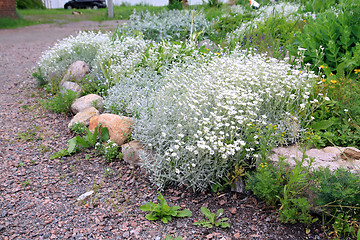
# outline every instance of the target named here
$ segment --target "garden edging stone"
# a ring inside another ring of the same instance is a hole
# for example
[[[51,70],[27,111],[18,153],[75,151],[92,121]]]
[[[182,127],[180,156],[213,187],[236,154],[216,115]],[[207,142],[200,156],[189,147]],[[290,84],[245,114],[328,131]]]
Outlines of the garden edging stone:
[[[97,116],[100,114],[98,110],[97,109],[93,107],[89,107],[82,111],[77,113],[72,119],[68,125],[68,128],[71,129],[74,123],[80,123],[86,126],[89,126],[90,122],[90,120],[93,116]]]
[[[93,107],[94,107],[99,110],[102,108],[102,104],[103,98],[100,96],[96,94],[89,94],[75,100],[72,104],[71,107],[71,111],[75,114],[79,113],[79,112],[83,111],[88,108]],[[96,103],[96,107],[95,105]]]
[[[132,119],[128,117],[116,115],[117,114],[102,114],[98,116],[95,116],[90,119],[89,130],[93,132],[98,125],[101,124],[101,127],[107,127],[109,131],[109,134],[110,140],[114,141],[118,146],[119,146],[123,145],[128,138],[132,131],[131,126],[133,123]]]
[[[89,73],[90,73],[90,69],[88,64],[86,62],[82,61],[76,61],[70,65],[65,75],[62,80],[60,85],[63,85],[64,82],[68,81],[72,82],[81,83],[82,79]]]

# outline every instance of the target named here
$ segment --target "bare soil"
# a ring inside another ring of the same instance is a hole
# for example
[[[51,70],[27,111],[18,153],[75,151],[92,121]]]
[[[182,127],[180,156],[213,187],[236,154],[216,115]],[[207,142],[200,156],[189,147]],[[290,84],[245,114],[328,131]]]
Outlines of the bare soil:
[[[138,168],[133,169],[121,160],[108,164],[91,149],[67,158],[48,160],[53,152],[67,147],[67,141],[74,135],[66,129],[71,117],[53,113],[43,108],[38,100],[45,96],[42,90],[36,88],[36,82],[31,76],[42,52],[58,40],[80,30],[109,29],[115,28],[119,22],[114,21],[99,23],[85,21],[60,25],[48,24],[9,30],[0,30],[0,187],[0,239],[150,239],[157,240],[164,239],[166,235],[181,236],[185,239],[323,239],[327,237],[322,233],[319,224],[312,226],[308,235],[305,226],[282,224],[277,220],[278,216],[275,210],[268,208],[260,201],[250,194],[240,194],[228,191],[220,194],[209,192],[195,193],[188,189],[179,187],[168,188],[163,193],[169,204],[189,209],[194,213],[192,218],[174,219],[168,224],[146,220],[139,206],[149,201],[157,202],[157,190],[148,180],[144,173]],[[220,208],[224,208],[224,215],[229,218],[230,229],[215,228],[209,229],[193,225],[194,220],[204,219],[199,209],[203,206],[207,207],[213,212]],[[91,190],[95,193],[84,201],[78,202],[77,197]],[[113,171],[108,177],[105,173],[107,167]]]

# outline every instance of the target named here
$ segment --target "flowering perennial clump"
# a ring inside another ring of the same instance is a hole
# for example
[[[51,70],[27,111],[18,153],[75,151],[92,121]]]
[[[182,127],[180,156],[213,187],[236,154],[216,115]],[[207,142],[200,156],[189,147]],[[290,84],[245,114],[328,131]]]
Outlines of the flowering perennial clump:
[[[202,63],[173,67],[163,79],[164,85],[153,100],[153,107],[142,112],[141,117],[135,121],[134,137],[142,142],[156,154],[149,156],[144,153],[141,157],[147,170],[151,173],[151,179],[160,189],[172,181],[196,189],[204,189],[217,182],[236,165],[251,166],[256,158],[256,152],[261,134],[248,138],[251,133],[249,126],[259,129],[264,129],[269,124],[276,124],[276,129],[286,140],[291,141],[299,136],[301,115],[303,110],[299,105],[308,104],[311,87],[314,81],[314,75],[291,68],[286,62],[268,58],[264,55],[249,55],[237,49],[232,55],[215,58],[209,63]]]

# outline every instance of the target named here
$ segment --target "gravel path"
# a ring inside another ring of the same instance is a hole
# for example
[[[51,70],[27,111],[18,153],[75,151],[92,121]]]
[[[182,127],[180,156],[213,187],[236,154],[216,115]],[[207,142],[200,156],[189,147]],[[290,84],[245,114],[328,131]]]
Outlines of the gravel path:
[[[73,135],[66,129],[71,116],[57,115],[43,109],[38,100],[44,95],[42,91],[37,89],[31,75],[42,52],[62,38],[81,30],[113,28],[119,23],[112,21],[100,24],[92,22],[82,22],[60,25],[41,25],[12,30],[0,30],[0,186],[0,239],[163,239],[167,233],[176,236],[181,236],[185,239],[323,239],[322,235],[316,227],[311,228],[310,234],[305,234],[305,227],[301,225],[285,225],[278,222],[276,211],[267,209],[252,196],[245,196],[230,192],[218,195],[208,192],[196,193],[179,187],[167,189],[163,194],[169,203],[190,209],[194,217],[186,219],[175,219],[168,224],[146,221],[144,213],[139,210],[139,206],[149,201],[156,202],[157,191],[148,181],[139,168],[133,169],[121,161],[108,164],[92,150],[61,159],[48,160],[52,153],[67,147],[67,142]],[[200,210],[201,206],[206,206],[212,211],[222,208],[232,228],[223,230],[219,228],[207,229],[193,225],[194,220],[203,220]],[[82,194],[91,190],[95,192],[82,203],[75,200]],[[113,171],[108,177],[105,173],[107,167]]]

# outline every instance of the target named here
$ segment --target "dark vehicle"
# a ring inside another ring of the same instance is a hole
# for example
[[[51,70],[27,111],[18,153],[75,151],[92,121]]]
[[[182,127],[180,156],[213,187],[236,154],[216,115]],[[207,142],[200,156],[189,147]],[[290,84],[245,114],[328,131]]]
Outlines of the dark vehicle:
[[[65,9],[82,8],[91,8],[95,9],[102,8],[106,8],[106,4],[105,0],[71,0],[67,2],[66,2],[64,6]]]

